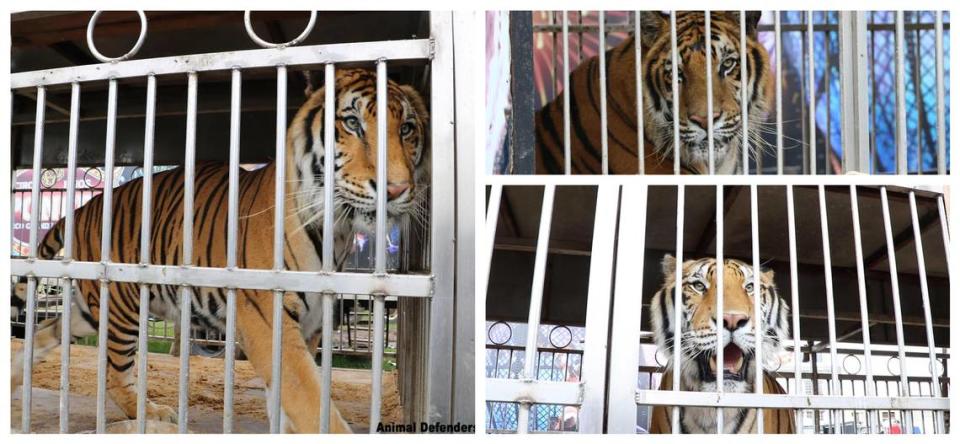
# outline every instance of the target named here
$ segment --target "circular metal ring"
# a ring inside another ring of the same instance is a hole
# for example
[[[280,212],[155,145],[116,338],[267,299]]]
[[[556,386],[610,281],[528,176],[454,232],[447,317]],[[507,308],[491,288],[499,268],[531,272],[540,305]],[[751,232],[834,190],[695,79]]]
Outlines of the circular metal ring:
[[[57,172],[50,168],[45,168],[41,174],[40,183],[43,189],[49,189],[56,185],[59,178]]]
[[[488,338],[490,342],[496,345],[503,345],[507,343],[511,340],[512,336],[512,329],[508,323],[501,321],[497,321],[489,327],[488,332]],[[506,328],[507,335],[503,340],[499,341],[493,338],[494,328],[495,328],[501,325]]]
[[[783,364],[783,360],[781,356],[778,354],[772,356],[776,359],[776,367],[764,365],[766,366],[764,366],[768,371],[775,372],[779,372]]]
[[[861,370],[863,366],[860,358],[852,354],[847,354],[842,361],[842,367],[847,374],[851,375],[858,374],[860,370]],[[848,367],[848,359],[851,359],[851,357],[856,364],[856,370],[851,370]]]
[[[99,186],[103,182],[104,178],[103,173],[100,169],[91,167],[86,169],[85,168],[83,180],[85,184],[88,189],[93,189]],[[93,180],[90,179],[95,179],[95,183]]]
[[[94,13],[88,25],[86,34],[88,47],[94,57],[102,62],[107,63],[117,62],[125,60],[135,55],[140,49],[145,39],[147,31],[147,20],[144,11],[140,10],[137,11],[141,24],[141,30],[135,45],[131,50],[122,56],[113,58],[105,56],[98,51],[94,43],[93,36],[93,32],[100,14],[104,11],[97,10]]]
[[[663,368],[666,366],[664,362],[661,362],[661,353],[659,348],[655,351],[654,356],[655,362],[657,363],[658,367]],[[664,359],[666,359],[668,363],[669,362],[669,358],[665,356],[664,355]]]
[[[550,344],[554,347],[560,349],[564,348],[568,346],[572,343],[573,337],[572,331],[568,327],[560,325],[561,326],[555,326],[551,331],[548,337]],[[554,333],[558,333],[560,335],[555,340]],[[566,335],[566,339],[562,335],[564,331]]]
[[[902,370],[902,366],[900,363],[899,357],[895,356],[891,356],[888,360],[887,365],[887,369],[890,374],[895,376],[899,376],[900,375]],[[895,372],[893,368],[891,368],[891,363],[896,359],[898,363],[896,371]]]
[[[932,376],[936,373],[937,376],[943,378],[943,367],[939,359],[932,362],[934,363],[928,362],[928,370]],[[934,372],[934,365],[936,366],[936,370]]]
[[[306,27],[302,33],[294,39],[284,43],[274,43],[268,42],[260,38],[253,29],[251,19],[252,12],[248,10],[249,11],[245,11],[244,19],[244,23],[248,36],[258,45],[264,48],[283,48],[296,45],[305,39],[313,30],[316,20],[316,11],[311,11],[309,21]]]

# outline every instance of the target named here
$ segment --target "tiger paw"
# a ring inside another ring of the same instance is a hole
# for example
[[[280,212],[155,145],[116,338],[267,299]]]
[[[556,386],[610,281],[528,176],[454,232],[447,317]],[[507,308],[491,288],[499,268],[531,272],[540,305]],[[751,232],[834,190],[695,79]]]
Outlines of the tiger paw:
[[[166,405],[153,403],[154,402],[148,402],[146,409],[146,419],[151,420],[175,423],[177,422],[177,412],[171,407]]]

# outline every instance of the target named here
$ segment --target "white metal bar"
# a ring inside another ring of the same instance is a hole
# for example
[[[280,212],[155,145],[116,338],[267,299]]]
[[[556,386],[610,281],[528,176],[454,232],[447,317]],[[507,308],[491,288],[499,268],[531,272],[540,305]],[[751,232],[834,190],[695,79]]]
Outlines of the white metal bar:
[[[609,174],[609,156],[608,133],[607,98],[606,48],[605,13],[603,10],[598,10],[599,27],[598,44],[598,57],[600,112],[601,141],[602,161],[602,173],[605,175]]]
[[[674,321],[672,350],[673,354],[671,363],[672,369],[672,392],[679,392],[681,376],[682,336],[682,310],[683,288],[683,240],[685,188],[683,184],[677,185],[676,228],[675,274],[674,278],[673,313]],[[672,410],[672,433],[677,435],[680,431],[680,414],[679,407],[674,406]]]
[[[67,160],[67,184],[65,208],[66,208],[64,233],[64,261],[71,261],[73,257],[73,245],[75,226],[75,204],[77,157],[76,153],[78,136],[80,95],[80,84],[74,81],[71,85],[71,101]],[[59,404],[60,410],[59,433],[69,433],[69,370],[70,362],[72,303],[74,284],[73,279],[66,279],[66,285],[63,290],[63,301],[61,317],[61,341],[60,360],[61,364],[60,385],[60,397]]]
[[[809,142],[808,148],[809,154],[809,166],[811,175],[817,175],[817,164],[816,159],[817,155],[816,134],[816,85],[815,70],[814,47],[814,11],[807,11],[807,30],[806,34],[807,40],[807,74],[808,110],[809,114],[808,118]],[[825,152],[825,158],[829,159]]]
[[[867,11],[839,11],[839,38],[840,52],[841,120],[842,126],[843,172],[853,171],[865,173],[871,172],[870,142],[869,75],[870,71],[867,48],[869,37],[867,29]]]
[[[152,73],[159,76],[170,74],[181,74],[187,69],[197,72],[220,71],[255,68],[273,68],[279,65],[290,66],[301,65],[310,66],[319,65],[321,60],[325,63],[341,63],[371,61],[380,58],[391,60],[425,60],[431,58],[433,44],[430,39],[409,39],[392,41],[362,42],[226,52],[168,57],[70,67],[11,74],[10,89],[18,89],[37,86],[101,80],[143,77]]]
[[[931,312],[931,308],[924,253],[918,215],[915,192],[910,190],[909,198],[917,260],[923,307],[927,340],[929,352],[932,394],[937,397],[943,397],[941,389],[938,372],[938,362],[936,358],[935,342]],[[935,426],[944,431],[943,416],[938,411],[935,415]]]
[[[527,336],[524,355],[523,381],[537,381],[537,376],[535,372],[535,363],[537,355],[537,341],[539,329],[542,304],[543,288],[545,276],[555,191],[555,186],[547,183],[544,187],[535,259],[527,326]],[[524,427],[518,426],[518,433],[526,433],[529,416],[530,402],[521,402],[519,421]]]
[[[274,270],[280,271],[284,270],[284,234],[286,170],[286,116],[287,70],[285,66],[281,65],[276,68],[277,76],[277,100],[275,146],[275,170],[274,243],[273,247],[274,263]],[[270,398],[267,402],[271,404],[273,412],[279,412],[271,418],[271,433],[280,433],[281,420],[282,372],[283,301],[284,291],[273,291],[272,343],[271,354],[272,361],[271,368]]]
[[[557,404],[578,406],[582,402],[583,390],[583,383],[560,381],[540,381],[516,379],[487,378],[485,382],[486,402],[516,402],[522,404],[529,404],[531,399],[544,404]],[[634,398],[634,390],[630,389],[631,400],[635,411],[636,405]],[[527,429],[518,427],[517,433],[525,433]]]
[[[905,72],[905,57],[904,14],[901,9],[895,12],[895,26],[896,94],[896,126],[897,174],[907,174],[908,172],[906,121],[905,88],[906,79]]]
[[[671,53],[671,78],[673,130],[674,175],[680,175],[680,159],[681,153],[679,131],[679,87],[678,72],[679,74],[677,47],[677,37],[676,10],[671,10],[670,15],[670,31]]]
[[[826,301],[828,316],[828,336],[830,343],[830,358],[831,378],[830,395],[837,395],[841,388],[837,368],[838,357],[837,352],[837,343],[832,272],[832,267],[825,189],[824,185],[818,186],[820,220],[823,254]],[[836,426],[840,421],[838,416],[840,412],[833,411],[834,424],[833,433],[838,435],[841,427]]]
[[[941,225],[941,231],[943,239],[944,251],[948,271],[949,270],[950,256],[950,233],[949,233],[947,217],[944,204],[944,197],[941,193],[937,198],[939,220]]]
[[[639,343],[641,334],[641,326],[637,319],[642,319],[642,299],[635,296],[642,293],[645,246],[647,201],[647,186],[643,184],[626,184],[622,188],[618,242],[615,286],[613,295],[612,328],[617,334],[610,335],[610,373],[608,389],[607,433],[636,433],[637,408],[634,397],[637,386],[637,369],[640,357]]]
[[[481,240],[478,256],[477,293],[481,298],[486,298],[487,290],[489,283],[490,267],[494,250],[497,226],[502,196],[503,185],[490,185],[490,194],[485,218],[484,235]]]
[[[936,68],[936,88],[937,106],[936,110],[937,120],[936,133],[937,131],[937,150],[938,174],[942,175],[947,174],[946,158],[945,111],[945,89],[944,76],[945,72],[943,38],[943,24],[942,11],[938,9],[934,12],[935,16],[935,48],[936,54],[935,58]]]
[[[369,433],[376,433],[377,426],[381,421],[382,387],[383,362],[384,346],[384,331],[385,303],[383,295],[374,295],[373,304],[373,339],[374,337],[371,359],[372,384],[371,389],[370,424]]]
[[[642,69],[641,18],[641,11],[635,9],[634,14],[634,22],[635,80],[635,85],[637,105],[636,104],[637,122],[637,141],[638,173],[642,175],[645,174],[645,149],[644,126],[644,111],[642,85]]]
[[[704,45],[706,65],[706,102],[707,106],[706,119],[706,126],[708,146],[708,160],[709,174],[716,174],[713,129],[713,78],[714,72],[712,58],[711,21],[711,12],[705,9],[704,14],[705,34]]]
[[[698,392],[686,391],[676,392],[656,390],[638,390],[635,401],[640,405],[685,406],[741,408],[784,409],[836,409],[859,410],[948,410],[950,402],[949,398],[921,397],[906,397],[886,396],[878,397],[856,396],[830,396],[826,395],[808,396],[766,394],[727,392],[719,396],[714,392]]]
[[[569,26],[568,11],[564,10],[562,13],[562,33],[563,43],[562,47],[563,53],[563,98],[564,152],[564,171],[568,176],[571,172],[571,142],[570,99],[570,81],[569,58]]]
[[[23,373],[21,385],[22,394],[21,397],[21,433],[31,433],[32,385],[33,347],[34,341],[36,310],[36,300],[37,278],[28,276],[28,280],[25,319],[24,323],[25,333],[23,348]],[[36,173],[35,177],[40,177]]]
[[[598,186],[595,213],[594,231],[592,241],[585,324],[586,333],[584,339],[581,369],[581,380],[585,381],[583,401],[579,416],[579,433],[602,433],[605,414],[605,395],[608,348],[608,340],[615,240],[620,186],[609,184]],[[638,365],[638,360],[632,366]]]
[[[756,367],[755,371],[754,392],[758,394],[763,394],[764,379],[763,352],[763,344],[762,340],[765,335],[766,328],[763,324],[762,308],[760,269],[759,222],[757,184],[751,184],[750,188],[751,206],[751,224],[753,284],[754,314],[753,312],[755,363]],[[757,409],[756,420],[758,434],[764,434],[764,418],[762,409]],[[717,367],[722,366],[719,361]]]
[[[329,203],[334,202],[336,156],[335,137],[336,133],[335,126],[335,103],[336,75],[334,63],[325,64],[324,89],[324,203],[323,239],[334,239],[334,210],[335,206]],[[325,292],[322,297],[322,339],[321,362],[321,418],[320,425],[321,433],[329,433],[331,397],[330,388],[332,383],[333,319],[332,312],[335,293]],[[334,242],[324,242],[322,249],[322,266],[325,272],[333,272],[335,268],[333,250]]]
[[[782,176],[784,163],[783,154],[783,112],[782,101],[783,79],[782,56],[783,58],[782,45],[781,14],[779,9],[774,12],[774,29],[775,51],[776,61],[775,65],[776,75],[775,95],[776,113],[776,138],[777,160],[777,173]]]
[[[377,88],[376,92],[377,108],[377,173],[375,265],[375,274],[386,274],[387,214],[387,190],[388,186],[387,163],[387,102],[388,98],[387,77],[387,61],[381,58],[377,63]],[[371,378],[372,376],[370,415],[371,433],[376,432],[376,424],[380,422],[381,407],[383,340],[383,294],[375,294],[374,299],[374,337],[371,364]]]
[[[740,93],[741,115],[742,161],[742,172],[745,176],[749,174],[749,105],[748,101],[747,64],[748,62],[746,48],[747,35],[746,30],[746,10],[740,10],[740,40],[739,44],[740,56]],[[755,173],[760,174],[759,162]]]
[[[140,265],[146,265],[150,263],[150,257],[152,217],[152,183],[154,148],[154,134],[156,103],[156,79],[155,75],[148,75],[147,82],[145,120],[144,153],[144,161],[142,173],[142,197],[140,246]],[[147,375],[149,315],[150,297],[150,290],[148,284],[140,283],[138,344],[137,349],[137,377],[136,381],[137,401],[137,427],[138,433],[146,433]]]
[[[723,353],[725,346],[723,342],[723,333],[725,329],[723,324],[724,302],[724,279],[726,270],[724,256],[724,206],[723,185],[717,185],[715,193],[715,216],[716,224],[715,228],[716,250],[715,282],[711,285],[715,285],[716,305],[715,312],[716,346],[716,377],[717,393],[721,395],[724,391],[724,369],[723,365],[724,359]],[[724,409],[717,409],[716,413],[717,429],[718,434],[724,433]]]
[[[184,169],[183,220],[183,245],[181,262],[185,267],[193,264],[193,233],[196,151],[197,77],[197,72],[189,72],[188,78],[186,132]],[[192,300],[192,289],[185,285],[180,287],[180,350],[178,398],[178,433],[187,433],[189,402],[189,367]]]
[[[112,210],[114,157],[116,134],[117,88],[117,79],[111,78],[108,83],[108,108],[107,113],[104,170],[104,183],[102,195],[103,211],[101,223],[102,227],[101,244],[101,266],[105,268],[111,263]],[[105,413],[106,393],[107,349],[110,293],[107,279],[100,279],[99,320],[98,328],[97,395],[97,406],[96,431],[101,434],[105,433],[106,417]]]
[[[887,253],[891,283],[891,287],[896,325],[896,334],[898,349],[898,358],[900,382],[898,388],[901,397],[909,397],[909,392],[907,386],[906,365],[906,361],[904,349],[904,342],[903,321],[901,307],[898,275],[896,261],[896,249],[893,240],[891,224],[891,218],[886,187],[881,187],[881,202],[884,220],[884,226],[886,239]],[[912,420],[906,416],[907,427],[908,433],[912,433]]]
[[[234,68],[231,72],[231,102],[229,152],[227,235],[226,263],[229,270],[235,270],[237,266],[237,240],[239,188],[240,115],[241,111],[241,70]],[[234,381],[234,367],[236,336],[236,288],[242,288],[232,284],[224,286],[227,290],[226,324],[224,362],[224,390],[223,433],[233,433]],[[275,411],[270,420],[270,430],[275,430],[274,421],[279,421],[280,412]],[[273,388],[279,391],[279,386]]]
[[[861,332],[863,340],[864,354],[864,367],[866,375],[865,392],[866,396],[876,396],[872,366],[872,360],[870,330],[869,314],[866,290],[863,252],[858,198],[856,186],[851,184],[850,188],[851,210],[854,235],[855,254],[857,266],[858,289],[861,318]],[[873,427],[879,424],[879,418],[876,411],[867,412],[868,433],[873,433]]]
[[[788,230],[790,262],[790,276],[792,320],[794,363],[801,363],[800,338],[800,313],[798,279],[797,243],[796,234],[796,212],[794,196],[794,189],[792,185],[787,185],[786,190],[788,222]],[[802,390],[803,384],[800,365],[794,364],[794,374],[793,395],[799,395],[803,394]],[[795,420],[798,431],[803,429],[804,416],[802,411],[795,410]]]

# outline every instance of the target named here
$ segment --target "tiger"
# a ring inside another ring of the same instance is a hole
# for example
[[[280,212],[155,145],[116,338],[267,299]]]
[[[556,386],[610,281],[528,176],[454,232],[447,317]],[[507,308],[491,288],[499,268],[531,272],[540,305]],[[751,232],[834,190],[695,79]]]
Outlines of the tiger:
[[[357,231],[375,231],[377,150],[376,72],[365,69],[343,69],[336,72],[334,239],[323,239],[322,227],[324,203],[324,87],[314,91],[296,113],[286,132],[286,171],[283,261],[287,270],[320,271],[323,242],[333,242],[335,269],[341,270]],[[428,141],[429,117],[424,99],[413,87],[388,80],[387,157],[388,224],[410,216],[417,218],[423,210],[430,175]],[[319,370],[304,339],[317,336],[321,322],[320,294],[287,292],[283,295],[281,406],[280,418],[286,432],[319,432],[321,385]],[[239,172],[239,214],[237,232],[237,268],[273,269],[275,160],[258,169]],[[132,367],[137,347],[139,298],[138,283],[109,282],[109,297],[107,391],[127,417],[136,418],[136,397]],[[218,163],[201,163],[196,166],[192,265],[199,267],[226,267],[226,239],[229,165]],[[159,265],[181,264],[184,172],[183,167],[153,174],[150,262]],[[237,289],[236,294],[236,329],[241,347],[270,394],[273,291]],[[135,179],[113,189],[111,262],[138,263],[143,179]],[[100,262],[102,198],[100,194],[75,211],[74,260]],[[76,338],[96,334],[99,323],[99,283],[91,281],[77,281],[72,302],[71,334]],[[190,287],[194,326],[225,330],[226,289]],[[176,285],[149,285],[151,316],[172,320],[179,319],[180,293]],[[38,361],[60,343],[60,320],[50,319],[37,326],[34,360]],[[38,257],[51,260],[64,246],[64,220],[48,231],[38,246]],[[171,407],[148,401],[145,418],[176,423],[177,415]],[[350,433],[351,429],[335,405],[331,405],[331,433]],[[14,387],[22,380],[22,351],[12,368]]]
[[[683,296],[680,391],[716,392],[716,331],[718,327],[716,312],[716,258],[708,257],[684,261],[682,274]],[[756,364],[753,360],[755,355],[754,290],[754,270],[752,266],[736,259],[724,259],[723,333],[725,345],[723,352],[724,391],[731,393],[754,393]],[[658,350],[669,358],[661,380],[659,390],[673,390],[673,364],[674,307],[676,259],[667,253],[662,260],[663,285],[651,299],[650,320]],[[776,291],[773,270],[760,269],[761,308],[765,332],[762,339],[763,356],[769,358],[783,351],[783,343],[789,335],[789,307]],[[681,433],[717,433],[716,408],[679,407]],[[723,433],[755,433],[757,428],[757,409],[724,408]],[[764,433],[795,433],[794,415],[790,409],[763,409]],[[672,406],[654,406],[651,418],[650,433],[672,433]],[[784,390],[771,373],[763,372],[763,393],[785,394]]]
[[[674,148],[671,37],[669,16],[656,11],[641,12],[640,40],[642,55],[644,174],[674,174]],[[676,13],[679,106],[680,168],[682,174],[709,174],[709,168],[704,13],[691,11]],[[730,174],[747,167],[741,164],[742,129],[741,124],[740,12],[711,12],[713,121],[715,173]],[[613,174],[638,174],[637,97],[635,36],[631,35],[619,45],[606,51],[607,123],[609,172]],[[580,64],[570,75],[570,165],[572,174],[599,174],[603,172],[602,157],[599,86],[599,58],[593,57]],[[757,39],[757,28],[761,12],[751,10],[745,14],[748,106],[748,142],[753,153],[766,143],[759,137],[763,123],[772,106],[774,79],[770,72],[768,51]],[[562,93],[537,112],[535,118],[537,174],[564,174],[564,101]]]

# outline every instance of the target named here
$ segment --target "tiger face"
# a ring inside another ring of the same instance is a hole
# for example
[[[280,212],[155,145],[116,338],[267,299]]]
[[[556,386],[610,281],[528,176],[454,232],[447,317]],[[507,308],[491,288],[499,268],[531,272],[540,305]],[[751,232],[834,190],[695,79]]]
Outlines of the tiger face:
[[[718,327],[716,312],[716,258],[703,258],[683,262],[682,301],[681,385],[685,390],[716,391],[716,335]],[[755,373],[755,357],[754,280],[753,267],[738,260],[726,259],[724,269],[724,293],[721,336],[723,349],[724,390],[730,392],[747,392],[752,390]],[[787,305],[778,295],[773,279],[773,272],[768,270],[760,273],[762,326],[764,330],[762,339],[763,357],[768,360],[782,350],[782,344],[789,334]],[[675,257],[667,254],[662,261],[664,284],[651,301],[651,320],[658,349],[673,360],[674,310]]]
[[[713,11],[711,15],[711,53],[712,65],[713,129],[716,173],[727,174],[735,172],[742,158],[740,32],[740,18],[737,12]],[[700,12],[677,12],[676,17],[678,68],[680,163],[700,173],[709,173],[706,71],[705,34],[704,14]],[[669,17],[659,12],[646,12],[641,16],[644,82],[645,136],[662,157],[673,156],[674,150],[671,38]],[[766,144],[760,136],[760,128],[770,109],[773,96],[773,77],[770,73],[768,52],[757,40],[757,27],[761,13],[753,11],[746,14],[746,51],[747,67],[748,139],[750,148],[754,150]]]
[[[377,123],[376,72],[362,69],[338,70],[336,75],[335,116],[335,215],[338,224],[350,225],[353,230],[373,231],[375,226],[377,183]],[[420,215],[429,178],[427,148],[428,116],[423,98],[411,87],[388,80],[387,121],[386,129],[387,147],[387,212],[390,219],[406,214]],[[320,223],[323,211],[324,137],[324,111],[325,89],[321,88],[312,94],[298,112],[288,131],[288,152],[293,151],[291,168],[297,172],[296,187],[288,193],[295,195],[297,211],[308,213],[302,217],[309,223]]]

